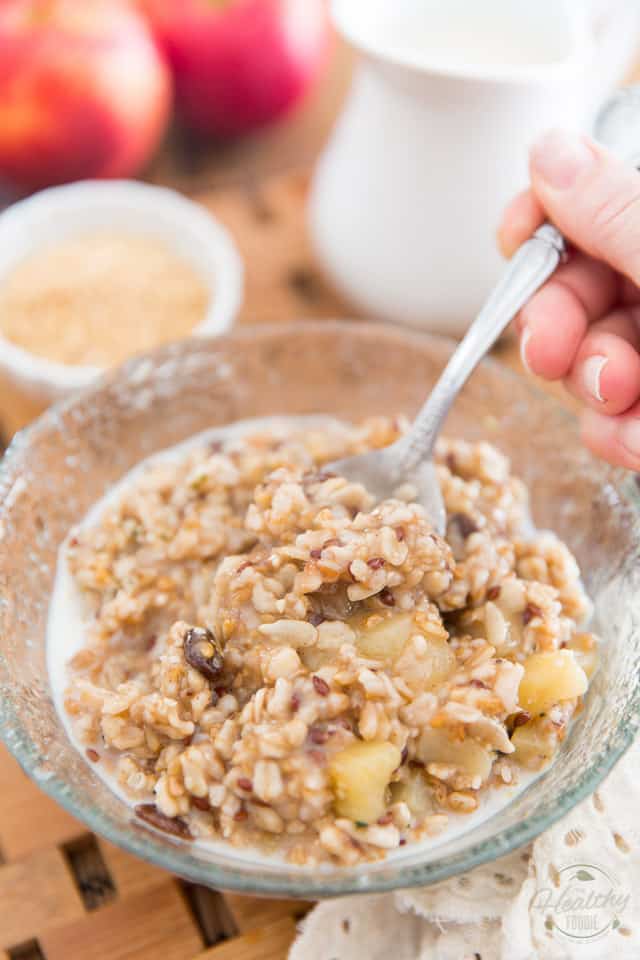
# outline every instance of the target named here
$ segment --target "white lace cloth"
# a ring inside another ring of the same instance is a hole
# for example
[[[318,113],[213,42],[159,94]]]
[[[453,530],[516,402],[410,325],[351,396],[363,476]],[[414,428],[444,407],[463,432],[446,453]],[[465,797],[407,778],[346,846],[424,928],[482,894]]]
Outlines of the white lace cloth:
[[[528,847],[463,875],[430,887],[376,896],[352,897],[323,902],[308,915],[288,960],[491,960],[640,960],[640,740],[619,763],[599,790]],[[563,868],[582,864],[598,866],[614,879],[618,895],[628,895],[628,901],[617,917],[617,927],[592,942],[569,939],[547,928],[549,913],[532,905],[539,901],[538,891],[545,887],[554,891],[561,887],[558,877]]]

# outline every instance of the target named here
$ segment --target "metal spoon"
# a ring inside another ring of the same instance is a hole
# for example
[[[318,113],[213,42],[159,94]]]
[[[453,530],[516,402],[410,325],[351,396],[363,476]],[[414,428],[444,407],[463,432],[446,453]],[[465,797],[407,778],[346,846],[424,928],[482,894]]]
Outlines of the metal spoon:
[[[327,465],[333,472],[364,485],[379,500],[392,497],[399,487],[408,483],[416,489],[416,500],[423,505],[437,532],[443,534],[446,527],[446,512],[432,457],[434,446],[442,425],[457,395],[475,368],[511,321],[531,297],[553,273],[565,255],[565,242],[559,231],[549,223],[542,225],[519,249],[509,262],[503,275],[447,364],[407,434],[387,448],[343,459]],[[601,107],[594,125],[595,137],[628,160],[637,161],[640,154],[640,85],[616,93]]]

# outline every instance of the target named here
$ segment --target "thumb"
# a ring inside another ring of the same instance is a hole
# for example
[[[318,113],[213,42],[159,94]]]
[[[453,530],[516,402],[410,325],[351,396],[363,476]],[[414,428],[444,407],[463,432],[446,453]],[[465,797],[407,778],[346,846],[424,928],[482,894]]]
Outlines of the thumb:
[[[545,135],[533,146],[530,156],[530,170],[533,190],[548,217],[571,242],[590,255],[606,262],[636,283],[640,284],[640,173],[626,165],[606,149],[584,136],[566,131],[554,130]]]

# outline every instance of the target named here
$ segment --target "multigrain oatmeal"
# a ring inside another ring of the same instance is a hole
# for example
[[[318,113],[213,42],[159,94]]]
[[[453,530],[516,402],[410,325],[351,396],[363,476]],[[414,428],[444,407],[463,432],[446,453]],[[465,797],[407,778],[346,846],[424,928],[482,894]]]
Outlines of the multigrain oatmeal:
[[[321,469],[324,462],[391,443],[403,428],[397,420],[377,418],[359,425],[283,426],[182,448],[175,455],[150,462],[127,481],[117,499],[71,534],[64,559],[90,611],[83,644],[70,662],[64,706],[91,762],[114,777],[144,822],[182,838],[216,839],[280,854],[294,864],[359,863],[445,830],[452,814],[472,814],[485,798],[517,782],[524,768],[538,769],[553,758],[596,665],[596,641],[582,626],[590,610],[573,556],[553,534],[535,532],[529,524],[526,489],[509,471],[508,460],[490,445],[440,440],[436,460],[448,515],[447,539],[439,538],[419,504],[390,499],[376,505],[363,487]]]

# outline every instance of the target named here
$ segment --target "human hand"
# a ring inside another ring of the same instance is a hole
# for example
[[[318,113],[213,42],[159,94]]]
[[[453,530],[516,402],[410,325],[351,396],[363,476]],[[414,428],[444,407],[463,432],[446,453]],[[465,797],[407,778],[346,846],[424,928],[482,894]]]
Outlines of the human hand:
[[[571,244],[569,259],[531,299],[517,318],[523,364],[533,373],[547,380],[562,380],[569,391],[583,404],[581,421],[583,440],[594,453],[608,461],[640,472],[640,174],[586,137],[562,131],[551,131],[535,144],[530,153],[531,188],[518,195],[506,209],[498,234],[501,251],[509,257],[545,219],[552,221]]]

